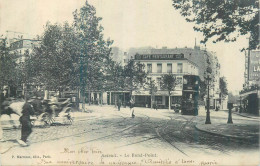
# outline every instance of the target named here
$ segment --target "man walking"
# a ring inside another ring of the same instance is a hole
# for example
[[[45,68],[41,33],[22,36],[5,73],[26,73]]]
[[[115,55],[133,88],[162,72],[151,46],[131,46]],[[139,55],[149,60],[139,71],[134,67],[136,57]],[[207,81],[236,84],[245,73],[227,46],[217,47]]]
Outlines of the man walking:
[[[32,127],[30,119],[30,115],[33,115],[34,113],[33,107],[28,103],[26,102],[23,107],[22,110],[22,115],[19,120],[22,126],[21,133],[21,140],[18,140],[19,143],[24,146],[28,146],[29,145],[25,142],[27,142],[27,138],[28,138],[32,131]]]
[[[134,112],[134,106],[135,102],[134,102],[133,98],[131,98],[130,103],[130,109],[132,113],[132,118],[134,118],[135,117]]]

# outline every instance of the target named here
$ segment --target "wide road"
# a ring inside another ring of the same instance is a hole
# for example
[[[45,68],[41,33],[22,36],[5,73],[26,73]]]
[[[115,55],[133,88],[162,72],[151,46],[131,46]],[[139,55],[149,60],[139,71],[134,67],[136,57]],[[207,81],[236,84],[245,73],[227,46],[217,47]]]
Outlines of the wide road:
[[[75,119],[72,125],[60,125],[41,128],[39,127],[33,129],[33,133],[30,137],[30,147],[25,147],[28,149],[42,143],[51,144],[54,142],[66,142],[66,148],[74,150],[91,147],[103,154],[102,159],[104,162],[115,161],[113,157],[117,157],[117,161],[125,161],[125,157],[129,155],[129,159],[134,159],[142,164],[148,164],[154,162],[164,162],[164,164],[177,162],[181,159],[195,159],[204,156],[212,157],[217,156],[223,156],[228,158],[235,157],[248,152],[254,154],[258,152],[259,146],[257,142],[248,142],[231,139],[202,132],[195,129],[197,123],[205,120],[205,116],[186,116],[166,110],[156,110],[136,108],[136,118],[131,118],[129,108],[122,108],[120,112],[113,107],[91,107],[95,113],[88,113],[88,118]],[[4,130],[4,135],[7,140],[16,139],[20,137],[20,129]],[[233,114],[233,119],[248,120],[245,118],[241,118]],[[215,119],[222,119],[220,116]],[[11,149],[14,153],[15,148]],[[63,149],[58,150],[63,152]],[[110,156],[114,154],[115,156]]]

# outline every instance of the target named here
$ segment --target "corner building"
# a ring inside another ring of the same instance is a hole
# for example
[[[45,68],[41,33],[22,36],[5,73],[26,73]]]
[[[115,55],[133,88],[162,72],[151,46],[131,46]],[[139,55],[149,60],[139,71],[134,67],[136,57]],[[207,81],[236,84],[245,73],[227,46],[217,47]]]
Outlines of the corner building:
[[[169,54],[137,54],[133,57],[135,62],[139,62],[145,65],[145,71],[148,72],[147,80],[148,82],[154,80],[157,87],[157,91],[153,97],[153,101],[157,104],[158,108],[168,108],[169,103],[168,92],[165,90],[160,89],[160,83],[163,75],[171,73],[176,76],[177,82],[178,83],[171,95],[171,108],[176,104],[181,104],[182,93],[183,87],[183,75],[194,75],[198,76],[199,72],[198,65],[186,58],[185,58],[183,53]],[[135,97],[136,106],[146,107],[150,107],[152,103],[151,102],[151,94],[149,94],[149,90],[145,89],[145,87],[140,87],[140,89],[132,92]]]

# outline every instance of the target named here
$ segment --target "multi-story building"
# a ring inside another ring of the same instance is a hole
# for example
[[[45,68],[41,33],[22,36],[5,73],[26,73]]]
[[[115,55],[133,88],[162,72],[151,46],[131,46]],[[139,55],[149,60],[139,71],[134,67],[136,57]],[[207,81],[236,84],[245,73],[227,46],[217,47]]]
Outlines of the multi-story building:
[[[9,42],[9,46],[10,54],[15,54],[17,58],[16,61],[17,64],[23,63],[28,56],[30,56],[33,50],[33,48],[39,46],[40,42],[40,40],[34,39],[12,38],[14,39],[8,39],[10,43]],[[25,87],[25,84],[15,87],[10,88],[10,95],[13,96],[21,96],[25,95],[25,89],[31,89],[31,85],[27,85],[27,87]]]
[[[119,63],[123,66],[124,66],[128,63],[129,59],[132,59],[128,56],[127,52],[125,52],[121,49],[118,47],[112,47],[111,52],[112,53],[110,53],[113,60]]]
[[[226,109],[226,101],[226,100],[221,99],[225,102],[221,102],[220,95],[219,84],[220,70],[220,65],[218,61],[218,58],[216,57],[214,52],[211,52],[204,49],[200,49],[200,47],[196,46],[193,48],[172,48],[162,47],[161,49],[149,47],[137,48],[133,48],[129,49],[129,57],[135,57],[136,54],[149,55],[161,55],[163,56],[168,55],[181,54],[185,57],[182,58],[187,60],[185,61],[190,63],[190,64],[182,62],[183,66],[183,74],[194,74],[199,76],[202,81],[204,81],[205,73],[208,63],[212,69],[212,73],[211,75],[212,79],[210,89],[210,105],[212,109],[216,109],[214,108],[219,107],[222,109]],[[152,63],[152,70],[156,70],[157,64],[156,64],[158,60],[148,61],[147,59],[146,66],[148,62],[149,63]],[[178,67],[179,66],[173,63],[173,67],[172,65],[173,70],[177,70]],[[165,71],[167,68],[167,64],[164,64]],[[209,62],[207,62],[207,59],[209,59]],[[195,74],[195,68],[197,69]],[[175,60],[177,64],[179,63]],[[205,98],[207,97],[206,95]]]
[[[166,74],[173,74],[176,78],[177,84],[174,90],[171,94],[171,105],[180,104],[182,95],[183,85],[183,75],[199,75],[198,65],[188,59],[184,57],[184,54],[136,54],[134,58],[134,62],[139,62],[145,65],[145,70],[148,74],[147,78],[149,82],[150,81],[155,80],[157,87],[157,92],[154,94],[155,98],[153,99],[158,106],[164,108],[168,107],[169,103],[169,99],[167,91],[160,88],[161,86],[162,76]],[[133,92],[137,106],[151,106],[151,95],[148,90],[144,87],[140,87],[140,89]]]
[[[240,103],[241,107],[241,111],[244,112],[251,113],[256,115],[260,115],[260,90],[260,50],[251,50],[247,56],[246,54],[245,69],[245,81],[242,92],[241,90],[240,93],[241,99]]]
[[[20,62],[24,62],[26,57],[26,56],[30,55],[34,47],[37,47],[39,44],[40,40],[32,39],[21,39],[14,41],[11,43],[10,44],[10,53],[13,53],[18,55],[18,56],[17,62],[19,63]]]
[[[114,60],[120,63],[124,66],[130,59],[134,59],[135,62],[142,62],[145,66],[145,70],[148,74],[147,81],[151,81],[153,80],[156,82],[158,89],[153,100],[161,107],[168,107],[168,93],[160,89],[160,83],[161,79],[164,74],[171,73],[175,75],[177,80],[179,83],[172,94],[171,99],[172,105],[182,102],[181,101],[183,86],[183,75],[194,75],[199,76],[202,81],[204,81],[205,73],[208,64],[207,59],[209,59],[209,63],[212,69],[212,79],[210,89],[210,102],[211,108],[215,108],[218,106],[223,109],[226,109],[223,106],[223,101],[220,100],[219,79],[220,75],[219,70],[220,66],[217,58],[213,53],[200,48],[196,46],[193,48],[170,48],[164,47],[160,49],[156,48],[149,47],[135,48],[130,48],[127,52],[123,52],[122,50],[117,47],[113,47],[111,53]],[[115,91],[111,91],[99,95],[102,99],[104,104],[115,104],[118,99],[125,102],[129,101],[129,91]],[[143,84],[140,89],[133,92],[133,94],[136,98],[136,102],[137,106],[151,106],[151,96]],[[201,103],[203,105],[203,99]],[[92,94],[93,97],[95,94]]]

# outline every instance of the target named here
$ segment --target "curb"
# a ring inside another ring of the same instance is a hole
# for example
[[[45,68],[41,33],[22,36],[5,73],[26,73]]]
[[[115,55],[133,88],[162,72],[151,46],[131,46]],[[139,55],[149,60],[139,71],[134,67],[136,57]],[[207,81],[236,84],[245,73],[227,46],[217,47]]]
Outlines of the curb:
[[[230,135],[226,135],[212,132],[205,130],[201,129],[195,125],[195,128],[199,131],[207,133],[213,135],[224,137],[238,140],[246,141],[250,141],[253,139],[251,138],[247,138],[235,136]]]
[[[253,119],[260,120],[260,117],[256,117],[244,115],[241,114],[236,112],[231,112],[233,113],[240,116]]]

